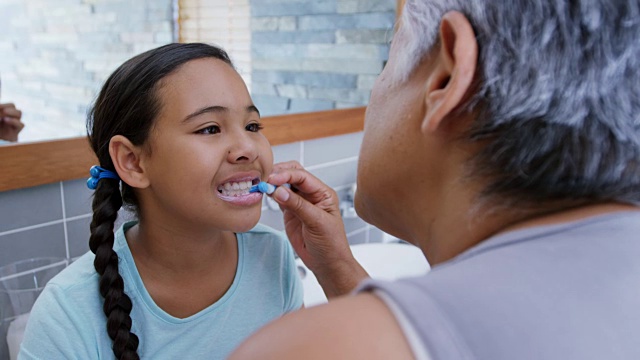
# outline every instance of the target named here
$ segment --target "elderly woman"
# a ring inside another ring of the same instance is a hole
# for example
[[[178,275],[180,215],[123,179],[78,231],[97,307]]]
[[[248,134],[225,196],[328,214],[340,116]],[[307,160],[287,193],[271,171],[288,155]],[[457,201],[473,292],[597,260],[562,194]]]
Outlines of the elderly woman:
[[[300,257],[315,272],[329,298],[356,290],[356,294],[289,315],[259,331],[237,350],[233,358],[288,359],[400,359],[407,358],[460,359],[640,359],[640,213],[637,206],[640,195],[640,0],[472,0],[408,0],[387,66],[377,81],[366,116],[365,130],[358,170],[357,212],[363,219],[420,247],[433,267],[426,276],[391,282],[366,280],[366,274],[350,254],[340,224],[337,195],[296,164],[282,164],[270,180],[275,184],[292,183],[297,192],[280,186],[274,196],[284,209],[287,233]]]

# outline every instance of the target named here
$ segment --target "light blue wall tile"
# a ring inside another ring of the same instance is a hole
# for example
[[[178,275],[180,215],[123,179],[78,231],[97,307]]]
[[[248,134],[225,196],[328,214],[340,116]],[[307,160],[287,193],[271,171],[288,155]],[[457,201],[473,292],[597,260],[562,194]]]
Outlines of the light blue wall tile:
[[[287,112],[289,108],[289,104],[290,100],[287,98],[282,98],[274,96],[260,95],[252,95],[252,99],[256,107],[259,109],[261,116],[265,116],[280,115]]]
[[[318,100],[300,99],[291,99],[290,106],[290,113],[298,113],[320,111],[335,109],[334,108],[335,105],[333,101]]]
[[[91,217],[84,218],[81,218],[76,220],[68,221],[66,225],[67,227],[67,237],[70,257],[73,258],[80,256],[89,251],[89,246],[90,230],[89,226],[91,222]]]
[[[379,243],[383,241],[384,234],[381,230],[377,228],[372,226],[369,231],[369,242],[372,243]]]
[[[305,166],[310,166],[356,156],[358,155],[363,135],[362,132],[313,140],[304,142],[304,162]]]
[[[66,258],[66,249],[63,223],[47,226],[0,236],[0,266],[1,266],[17,261],[35,257],[59,257]]]
[[[367,243],[367,231],[364,231],[353,235],[348,238],[349,244],[352,245]]]
[[[334,30],[324,30],[326,31],[292,32],[268,31],[261,32],[255,31],[251,33],[252,43],[268,44],[305,43],[303,44],[310,43],[318,44],[335,42],[336,35]]]
[[[385,13],[379,13],[348,15],[334,14],[336,15],[320,15],[298,16],[298,27],[301,31],[335,29],[388,29],[393,28],[395,21],[395,12],[387,12]]]
[[[301,162],[300,154],[301,142],[296,142],[292,143],[274,146],[272,148],[274,156],[274,161],[275,163],[288,161],[293,160]]]
[[[343,220],[345,228],[345,232],[348,234],[362,229],[366,227],[368,225],[364,221],[359,218],[347,218]]]
[[[317,168],[310,169],[310,172],[327,184],[329,186],[335,188],[337,187],[348,186],[356,182],[357,160],[353,160],[340,164]]]
[[[301,1],[280,3],[281,2],[266,2],[263,0],[251,0],[251,14],[253,17],[272,16],[286,16],[310,14],[318,14],[335,13],[337,10],[336,0],[319,0],[300,2]]]
[[[16,229],[62,219],[62,205],[60,189],[60,183],[54,183],[35,187],[4,192],[0,192],[0,232]]]
[[[65,214],[67,218],[88,214],[92,212],[92,200],[93,191],[87,187],[86,179],[74,180],[63,182],[63,186],[65,206]]]
[[[325,72],[282,71],[280,70],[257,70],[252,73],[252,81],[260,83],[285,84],[301,85],[315,88],[319,87],[324,88],[357,88],[359,74],[340,74]]]

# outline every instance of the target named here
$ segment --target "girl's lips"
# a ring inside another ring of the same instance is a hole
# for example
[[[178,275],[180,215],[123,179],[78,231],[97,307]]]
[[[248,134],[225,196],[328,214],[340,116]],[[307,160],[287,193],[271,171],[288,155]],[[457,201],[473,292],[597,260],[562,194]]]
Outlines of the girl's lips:
[[[243,206],[249,206],[254,205],[262,201],[262,193],[250,193],[242,195],[236,196],[227,196],[217,192],[218,197],[222,200],[226,202],[234,205]]]

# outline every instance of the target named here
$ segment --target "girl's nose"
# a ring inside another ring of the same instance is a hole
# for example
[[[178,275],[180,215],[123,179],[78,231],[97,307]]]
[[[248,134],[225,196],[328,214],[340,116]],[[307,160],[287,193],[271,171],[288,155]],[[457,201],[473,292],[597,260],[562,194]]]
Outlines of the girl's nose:
[[[229,147],[227,156],[230,163],[241,163],[245,162],[250,163],[256,160],[258,156],[258,147],[255,140],[250,138],[249,133],[243,131],[244,134],[239,134],[233,137],[232,142]]]

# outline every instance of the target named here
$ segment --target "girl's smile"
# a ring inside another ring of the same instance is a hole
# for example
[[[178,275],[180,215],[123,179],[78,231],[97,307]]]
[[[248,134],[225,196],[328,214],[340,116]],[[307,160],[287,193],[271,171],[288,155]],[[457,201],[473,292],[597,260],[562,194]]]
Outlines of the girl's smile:
[[[218,193],[218,197],[224,201],[234,205],[245,206],[251,206],[262,200],[262,193],[250,193],[249,191],[252,185],[256,185],[260,182],[260,178],[256,176],[239,174],[225,181],[217,187]]]

